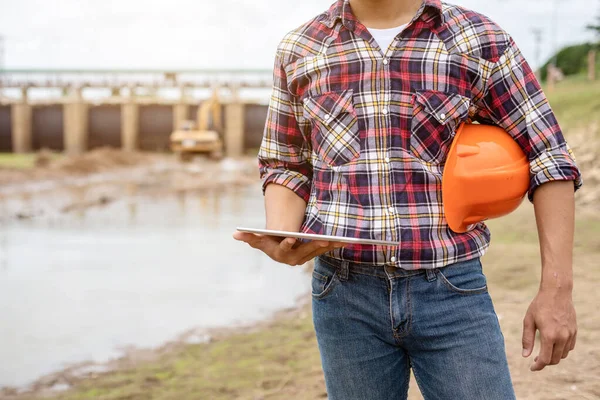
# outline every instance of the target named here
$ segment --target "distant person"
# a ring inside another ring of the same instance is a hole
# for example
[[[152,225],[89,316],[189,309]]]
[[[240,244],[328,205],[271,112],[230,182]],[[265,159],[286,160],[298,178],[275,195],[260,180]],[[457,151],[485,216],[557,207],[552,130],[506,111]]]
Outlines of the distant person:
[[[296,240],[237,233],[233,236],[252,245],[283,264],[299,265],[316,257],[312,283],[314,322],[330,400],[406,399],[411,367],[425,399],[515,399],[501,331],[487,288],[480,261],[491,240],[485,223],[478,223],[464,234],[450,231],[443,213],[441,190],[443,165],[458,124],[468,120],[501,127],[513,137],[530,160],[529,199],[533,202],[539,231],[542,263],[541,286],[524,319],[523,357],[532,354],[536,329],[541,333],[541,349],[531,366],[533,372],[558,363],[574,348],[576,340],[576,318],[572,300],[572,256],[574,221],[574,190],[581,186],[580,174],[551,109],[534,74],[510,36],[488,18],[476,12],[435,0],[339,0],[326,12],[285,35],[276,52],[274,84],[259,160],[265,193],[267,228],[271,229],[398,241],[401,247],[393,251],[381,247],[315,242],[294,245]]]

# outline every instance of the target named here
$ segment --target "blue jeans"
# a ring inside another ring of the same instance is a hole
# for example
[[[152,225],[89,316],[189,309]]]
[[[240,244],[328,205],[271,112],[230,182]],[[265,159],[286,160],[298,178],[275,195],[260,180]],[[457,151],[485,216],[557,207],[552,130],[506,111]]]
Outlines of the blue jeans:
[[[493,306],[479,259],[454,264],[440,269],[411,271],[385,266],[368,266],[345,262],[321,256],[316,259],[312,280],[313,306],[313,318],[328,392],[329,400],[406,400],[411,367],[425,400],[497,400],[515,399],[505,353],[504,340]]]

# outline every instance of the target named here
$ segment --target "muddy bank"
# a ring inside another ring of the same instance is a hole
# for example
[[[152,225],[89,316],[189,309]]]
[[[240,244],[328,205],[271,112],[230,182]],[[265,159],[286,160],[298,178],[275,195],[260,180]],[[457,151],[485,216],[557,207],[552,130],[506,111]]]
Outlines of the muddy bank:
[[[160,196],[169,193],[241,186],[258,182],[258,174],[255,159],[249,157],[241,159],[226,159],[219,161],[213,161],[200,157],[189,163],[181,163],[174,155],[126,152],[112,149],[99,149],[81,156],[69,157],[49,162],[43,166],[25,170],[21,169],[0,168],[0,220],[27,219],[55,213],[64,213],[99,205],[103,205],[124,197],[147,196]]]
[[[14,400],[38,399],[47,396],[61,400],[74,400],[84,398],[121,399],[209,399],[213,400],[250,399],[312,399],[327,398],[309,305],[305,305],[287,313],[280,313],[271,321],[246,329],[232,329],[207,336],[197,335],[191,344],[181,341],[149,353],[140,353],[133,359],[124,358],[111,366],[116,369],[69,374],[56,375],[39,382],[35,392],[16,394],[5,391],[4,398]],[[540,267],[539,250],[531,206],[524,206],[510,216],[493,222],[491,227],[494,234],[493,246],[483,260],[490,290],[505,338],[507,354],[517,398],[531,400],[562,399],[596,399],[600,394],[599,370],[600,362],[600,328],[597,313],[600,292],[595,289],[600,282],[600,271],[597,264],[600,249],[598,216],[580,215],[575,243],[575,283],[574,300],[578,315],[579,332],[576,350],[557,366],[547,367],[543,372],[533,373],[528,369],[533,359],[523,359],[521,355],[522,319],[538,288]],[[408,398],[412,400],[422,399],[413,379]],[[539,342],[534,353],[538,352]]]
[[[0,224],[0,318],[7,329],[0,330],[0,386],[22,387],[37,378],[75,362],[112,359],[126,352],[128,360],[139,360],[149,352],[138,350],[129,353],[130,346],[153,348],[195,327],[182,341],[188,343],[206,340],[202,329],[260,321],[278,310],[292,306],[296,298],[309,289],[309,278],[302,270],[282,267],[263,255],[234,241],[230,236],[237,225],[259,226],[264,223],[262,193],[257,185],[241,186],[239,174],[221,172],[223,179],[215,181],[216,172],[230,168],[226,163],[210,166],[212,182],[222,182],[221,186],[210,188],[186,172],[176,184],[170,185],[152,175],[149,185],[125,186],[136,188],[134,193],[115,192],[115,200],[96,206],[77,198],[61,197],[66,191],[62,186],[54,190],[58,199],[75,200],[78,208],[66,210],[51,207],[56,202],[44,192],[30,197],[31,206],[43,205],[45,212],[25,219],[9,219]],[[94,363],[87,363],[50,377],[37,386],[62,389],[78,373],[98,373],[105,367]],[[102,185],[90,185],[87,192],[94,193],[100,187],[121,189],[122,179]]]
[[[310,317],[310,295],[306,294],[296,298],[294,306],[280,310],[262,321],[249,324],[207,329],[191,329],[155,348],[140,348],[131,346],[124,350],[120,357],[104,362],[94,362],[88,361],[73,364],[61,370],[41,377],[25,387],[0,387],[0,400],[24,400],[44,398],[52,398],[88,382],[115,374],[125,373],[132,370],[145,367],[153,363],[160,363],[176,354],[187,353],[189,348],[204,345],[216,345],[231,339],[242,332],[246,335],[259,335],[263,332],[271,330],[284,322],[296,320],[305,321]],[[312,264],[307,264],[304,269],[308,274],[312,269]],[[156,383],[156,378],[147,378],[147,383]],[[312,344],[313,336],[306,338],[308,343]]]
[[[63,179],[73,176],[80,176],[95,173],[104,172],[121,168],[150,164],[160,162],[171,161],[172,157],[166,154],[133,152],[110,148],[99,148],[80,155],[64,156],[45,150],[38,151],[33,157],[33,168],[13,168],[5,166],[0,166],[0,184],[4,185],[50,179]]]

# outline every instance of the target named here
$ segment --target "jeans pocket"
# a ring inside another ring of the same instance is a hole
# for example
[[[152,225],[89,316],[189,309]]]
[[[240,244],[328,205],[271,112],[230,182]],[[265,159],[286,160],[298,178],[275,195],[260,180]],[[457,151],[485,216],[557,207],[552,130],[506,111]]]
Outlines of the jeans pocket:
[[[437,164],[444,163],[458,125],[468,119],[470,99],[462,95],[433,91],[418,91],[413,97],[413,110],[411,126],[410,148],[415,157],[428,163]]]
[[[437,270],[437,273],[442,282],[444,283],[445,287],[454,292],[465,295],[472,295],[486,293],[488,290],[486,277],[483,273],[481,263],[479,259],[457,263]]]
[[[316,299],[322,299],[330,294],[338,281],[336,268],[325,261],[323,261],[321,257],[316,257],[312,277],[312,296]]]

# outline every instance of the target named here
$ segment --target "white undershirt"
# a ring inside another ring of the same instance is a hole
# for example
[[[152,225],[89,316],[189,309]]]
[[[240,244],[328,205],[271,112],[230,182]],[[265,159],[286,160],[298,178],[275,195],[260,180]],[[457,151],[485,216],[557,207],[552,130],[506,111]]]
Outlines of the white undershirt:
[[[385,29],[381,29],[367,28],[375,40],[378,44],[382,52],[385,53],[392,42],[396,36],[406,28],[408,24],[405,24],[400,26],[392,28]]]

